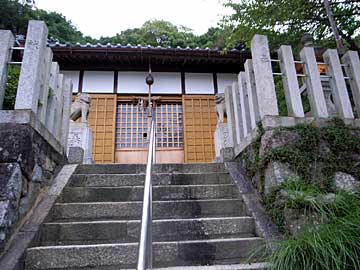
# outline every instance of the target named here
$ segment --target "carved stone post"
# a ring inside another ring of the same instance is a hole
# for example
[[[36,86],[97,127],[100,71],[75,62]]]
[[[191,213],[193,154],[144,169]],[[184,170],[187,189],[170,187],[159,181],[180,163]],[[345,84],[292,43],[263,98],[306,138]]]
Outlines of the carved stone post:
[[[253,65],[255,82],[257,99],[257,103],[259,114],[260,120],[266,115],[276,116],[279,115],[274,81],[272,71],[271,61],[270,54],[267,37],[262,35],[255,35],[251,42],[251,50]]]
[[[354,101],[358,115],[360,115],[360,64],[360,60],[359,55],[357,51],[349,51],[342,57],[342,61],[344,65],[345,63],[345,69],[346,75],[350,78],[349,82],[351,89]]]
[[[46,122],[46,126],[49,131],[52,132],[54,131],[55,123],[55,119],[56,105],[57,107],[56,100],[56,95],[57,91],[59,91],[58,79],[59,71],[59,66],[57,62],[52,62],[51,67],[49,82],[49,89],[47,107]]]
[[[5,91],[5,87],[7,76],[7,72],[8,62],[10,61],[11,57],[11,48],[14,44],[14,37],[11,31],[5,30],[0,30],[0,111],[3,107],[3,102]]]
[[[29,21],[22,66],[21,67],[21,71],[19,79],[18,87],[15,105],[15,109],[30,109],[36,114],[37,112],[41,82],[42,72],[44,71],[43,64],[43,57],[45,52],[47,40],[48,30],[44,22],[40,21]]]
[[[70,120],[71,102],[72,89],[73,87],[72,82],[70,79],[66,79],[65,82],[64,87],[63,98],[63,102],[62,123],[62,129],[61,138],[62,146],[63,144],[65,150],[67,149],[67,145],[68,139]]]
[[[329,116],[327,108],[324,94],[321,82],[320,74],[319,73],[315,55],[314,48],[310,47],[304,47],[300,53],[301,60],[303,61],[303,68],[305,76],[305,80],[311,109],[315,117],[322,118],[326,118]]]
[[[283,73],[282,78],[283,83],[286,102],[289,116],[298,117],[304,117],[304,112],[300,92],[295,66],[293,55],[292,51],[291,46],[282,45],[278,51],[280,61],[280,65],[282,73]]]
[[[52,50],[50,48],[46,48],[45,50],[43,64],[43,69],[41,73],[41,81],[42,81],[39,95],[38,112],[38,116],[40,121],[44,124],[46,123],[47,107],[48,100],[49,94],[49,82],[51,69],[51,65],[53,56]]]

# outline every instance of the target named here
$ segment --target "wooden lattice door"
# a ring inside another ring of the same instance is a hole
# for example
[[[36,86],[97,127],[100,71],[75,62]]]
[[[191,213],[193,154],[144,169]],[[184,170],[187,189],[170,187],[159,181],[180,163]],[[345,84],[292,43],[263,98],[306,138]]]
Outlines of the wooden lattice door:
[[[148,114],[145,108],[140,108],[134,101],[121,100],[117,105],[116,126],[116,146],[115,163],[146,163],[147,151],[148,144],[147,139],[144,135],[148,133],[149,123]],[[182,110],[181,102],[173,102],[164,102],[157,104],[156,109],[156,163],[184,163],[184,146]]]
[[[217,117],[214,108],[214,95],[183,95],[184,125],[184,130],[185,146],[184,150],[186,163],[191,163],[212,162],[215,156],[214,141],[214,133],[217,122]]]
[[[89,117],[89,124],[91,129],[93,133],[93,158],[96,163],[104,164],[109,163],[114,163],[115,145],[115,125],[116,103],[116,94],[91,94],[91,103]]]

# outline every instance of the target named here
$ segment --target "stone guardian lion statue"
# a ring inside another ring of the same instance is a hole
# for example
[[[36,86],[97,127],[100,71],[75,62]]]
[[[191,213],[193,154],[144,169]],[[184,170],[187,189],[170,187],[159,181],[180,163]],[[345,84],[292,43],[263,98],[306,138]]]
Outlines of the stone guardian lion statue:
[[[71,109],[70,119],[74,121],[75,121],[81,117],[81,122],[83,123],[87,123],[88,121],[88,116],[90,108],[91,98],[89,94],[83,93],[78,93],[75,100],[72,104]]]
[[[226,96],[222,93],[215,95],[215,110],[217,114],[218,119],[218,123],[224,123],[224,119],[226,114],[225,97]]]

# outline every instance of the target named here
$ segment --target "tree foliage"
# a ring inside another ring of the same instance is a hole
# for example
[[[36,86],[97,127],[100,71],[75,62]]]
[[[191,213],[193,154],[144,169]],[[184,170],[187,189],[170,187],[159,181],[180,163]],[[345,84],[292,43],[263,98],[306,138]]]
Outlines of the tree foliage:
[[[56,12],[49,12],[36,8],[33,0],[0,0],[0,29],[9,29],[15,34],[26,34],[28,20],[43,20],[47,24],[50,39],[58,41],[61,43],[75,43],[77,42],[84,43],[88,42],[105,44],[109,43],[116,44],[146,45],[168,47],[186,47],[188,46],[192,48],[198,47],[223,48],[225,39],[225,31],[218,27],[210,28],[207,33],[199,36],[195,35],[192,30],[184,26],[177,26],[167,21],[161,20],[151,20],[146,22],[139,28],[134,28],[125,30],[111,37],[102,37],[99,39],[94,39],[88,36],[84,36],[73,24],[70,20],[66,19],[63,15]]]
[[[39,9],[33,8],[34,1],[28,0],[24,1],[10,0],[0,0],[0,29],[9,29],[15,34],[22,35],[26,34],[27,26],[29,20],[43,20],[47,24],[49,31],[49,37],[60,42],[81,42],[92,41],[91,37],[84,37],[82,33],[73,25],[71,21],[66,19],[63,15],[55,12],[49,12]]]
[[[332,32],[323,2],[322,0],[225,0],[225,6],[231,7],[235,13],[224,18],[223,25],[231,28],[232,32],[226,40],[227,47],[233,47],[238,41],[243,41],[248,44],[252,37],[255,33],[268,35],[271,42],[271,46],[275,48],[282,44],[298,45],[301,37],[306,32],[312,34],[316,40],[322,44],[329,46],[334,46]],[[335,0],[330,4],[341,35],[347,47],[354,49],[360,48],[355,39],[359,36],[360,20],[360,2],[357,0]]]
[[[161,20],[151,20],[146,22],[139,28],[128,29],[119,33],[112,37],[101,37],[98,42],[102,44],[110,43],[117,44],[127,44],[138,45],[136,44],[146,45],[168,47],[168,46],[173,47],[189,47],[193,48],[198,47],[222,48],[224,45],[224,32],[219,28],[210,28],[205,34],[198,36],[194,35],[191,29],[184,26],[177,26],[167,21]]]

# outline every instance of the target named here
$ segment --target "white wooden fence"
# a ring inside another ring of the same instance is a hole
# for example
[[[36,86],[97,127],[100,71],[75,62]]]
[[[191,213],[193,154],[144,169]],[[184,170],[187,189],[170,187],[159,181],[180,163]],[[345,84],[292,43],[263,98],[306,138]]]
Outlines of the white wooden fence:
[[[53,55],[51,49],[47,47],[48,30],[44,22],[40,21],[29,21],[26,38],[25,47],[14,47],[15,38],[9,30],[0,30],[0,110],[2,110],[5,88],[7,77],[7,72],[9,65],[21,65],[21,68],[16,97],[15,104],[15,110],[31,110],[36,116],[36,117],[66,150],[69,127],[72,89],[72,84],[71,80],[65,80],[63,75],[59,73],[59,66],[56,62],[52,62]],[[15,50],[23,50],[22,62],[12,62],[12,52]]]
[[[323,62],[317,62],[314,47],[304,47],[300,53],[300,60],[295,62],[291,46],[283,45],[278,49],[278,59],[271,59],[267,36],[255,35],[251,43],[251,52],[252,58],[245,61],[245,71],[239,73],[238,80],[225,89],[225,98],[230,146],[242,150],[251,142],[257,124],[267,116],[279,116],[278,102],[275,89],[274,76],[281,76],[288,114],[289,117],[300,118],[305,118],[299,82],[304,81],[302,89],[306,89],[307,94],[311,109],[311,116],[317,118],[328,118],[334,116],[329,114],[328,103],[324,94],[323,81],[327,79],[331,90],[331,94],[337,117],[344,119],[354,119],[353,107],[360,116],[360,59],[357,51],[349,51],[340,58],[336,49],[328,49],[322,54]],[[326,66],[326,75],[321,75],[318,68],[319,64]],[[273,66],[276,63],[280,65],[280,72],[273,72]],[[297,73],[295,65],[301,65],[302,73]],[[352,92],[353,105],[350,100],[348,89]]]

